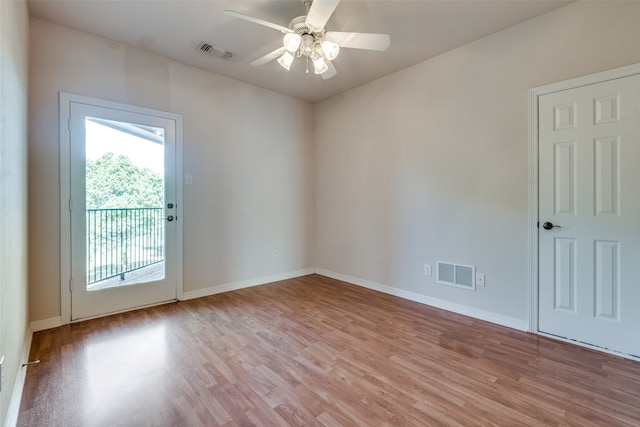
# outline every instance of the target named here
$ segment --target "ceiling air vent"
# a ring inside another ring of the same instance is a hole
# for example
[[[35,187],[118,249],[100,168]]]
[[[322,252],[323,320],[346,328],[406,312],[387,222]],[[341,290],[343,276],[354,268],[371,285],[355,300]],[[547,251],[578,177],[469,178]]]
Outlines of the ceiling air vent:
[[[201,52],[212,56],[224,59],[230,59],[233,55],[232,53],[219,48],[212,44],[204,41],[199,44],[197,49]]]
[[[437,279],[438,283],[459,287],[470,290],[475,290],[475,267],[442,262],[437,261],[438,270],[437,271]]]

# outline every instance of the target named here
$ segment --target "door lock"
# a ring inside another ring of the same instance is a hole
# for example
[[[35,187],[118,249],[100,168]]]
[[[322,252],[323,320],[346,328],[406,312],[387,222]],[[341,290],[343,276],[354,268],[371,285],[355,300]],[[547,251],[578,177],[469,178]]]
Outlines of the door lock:
[[[549,222],[544,222],[543,224],[543,228],[546,230],[550,230],[554,228],[561,228],[561,226],[555,225],[553,223]]]
[[[167,206],[168,209],[172,209],[174,206],[174,204],[172,203],[168,203]]]
[[[167,215],[167,221],[171,222],[172,221],[174,220],[174,216],[173,215],[169,215],[168,217]]]

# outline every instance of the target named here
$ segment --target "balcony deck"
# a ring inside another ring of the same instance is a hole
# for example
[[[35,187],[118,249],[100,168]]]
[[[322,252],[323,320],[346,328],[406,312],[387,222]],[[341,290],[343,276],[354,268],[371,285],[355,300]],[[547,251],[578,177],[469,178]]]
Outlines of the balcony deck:
[[[121,280],[119,276],[93,283],[87,286],[87,290],[92,291],[100,290],[143,283],[155,281],[163,279],[165,274],[165,261],[148,266],[126,273],[124,280]]]

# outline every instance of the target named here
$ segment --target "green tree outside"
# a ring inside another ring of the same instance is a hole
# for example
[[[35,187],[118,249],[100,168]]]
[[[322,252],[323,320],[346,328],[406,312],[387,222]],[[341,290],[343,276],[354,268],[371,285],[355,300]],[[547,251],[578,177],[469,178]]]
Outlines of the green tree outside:
[[[86,159],[86,209],[128,208],[151,208],[162,207],[164,203],[163,196],[163,179],[161,175],[147,168],[141,168],[133,164],[127,156],[114,154],[109,152],[96,160]]]
[[[163,212],[164,198],[163,177],[150,169],[137,167],[126,155],[116,155],[110,152],[95,160],[87,159],[86,163],[87,255],[87,283],[89,284],[117,275],[124,279],[124,274],[128,271],[164,260],[164,229]]]

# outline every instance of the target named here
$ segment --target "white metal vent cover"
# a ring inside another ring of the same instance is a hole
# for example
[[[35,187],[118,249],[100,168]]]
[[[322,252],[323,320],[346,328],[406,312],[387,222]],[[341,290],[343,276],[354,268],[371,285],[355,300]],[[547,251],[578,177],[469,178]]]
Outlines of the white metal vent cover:
[[[454,286],[470,290],[475,290],[475,267],[471,266],[449,263],[437,261],[437,282],[443,284]]]
[[[203,41],[198,45],[197,50],[203,53],[216,57],[224,59],[230,59],[233,55],[232,53],[217,47],[211,43]]]

